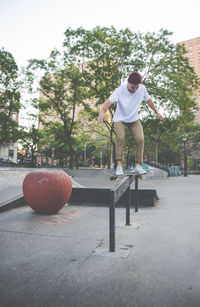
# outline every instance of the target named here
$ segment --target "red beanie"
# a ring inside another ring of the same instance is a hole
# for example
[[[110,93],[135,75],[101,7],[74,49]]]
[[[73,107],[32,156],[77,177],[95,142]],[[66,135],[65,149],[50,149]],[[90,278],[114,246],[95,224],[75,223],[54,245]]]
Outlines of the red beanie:
[[[128,82],[132,84],[138,84],[142,83],[142,76],[137,72],[134,72],[130,73],[130,74],[128,78]]]

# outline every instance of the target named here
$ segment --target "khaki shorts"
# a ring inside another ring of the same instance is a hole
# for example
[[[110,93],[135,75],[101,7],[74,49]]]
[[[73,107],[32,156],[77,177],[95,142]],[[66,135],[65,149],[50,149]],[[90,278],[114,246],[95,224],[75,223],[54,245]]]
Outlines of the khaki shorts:
[[[140,163],[144,162],[143,161],[144,143],[144,137],[143,128],[139,119],[136,121],[131,123],[117,122],[114,123],[117,140],[116,145],[116,160],[123,160],[124,151],[125,137],[125,126],[127,126],[130,130],[136,142],[136,149],[135,162]]]

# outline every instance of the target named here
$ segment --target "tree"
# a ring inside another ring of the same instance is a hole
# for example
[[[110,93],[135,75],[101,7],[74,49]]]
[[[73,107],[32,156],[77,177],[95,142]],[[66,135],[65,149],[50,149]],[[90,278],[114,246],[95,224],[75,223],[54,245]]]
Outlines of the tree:
[[[82,78],[85,85],[88,89],[88,99],[94,103],[85,102],[85,109],[90,115],[90,117],[95,118],[98,116],[98,108],[110,95],[113,90],[120,85],[122,79],[126,76],[129,69],[130,63],[129,59],[132,53],[135,34],[128,29],[118,31],[113,27],[108,28],[104,27],[97,27],[90,31],[80,28],[74,30],[70,28],[66,30],[65,35],[64,47],[71,61],[78,62],[82,68]],[[109,114],[105,123],[106,128],[109,132],[110,145],[114,148],[115,144],[114,137],[115,139],[114,125],[112,121],[115,108],[114,104],[109,110]],[[114,149],[110,151],[110,163],[112,163],[112,156]],[[94,111],[94,106],[96,107]]]
[[[188,61],[184,56],[185,51],[183,46],[177,46],[170,41],[171,32],[161,29],[157,34],[149,32],[145,34],[132,32],[128,29],[118,31],[114,28],[97,27],[90,31],[80,28],[73,30],[70,28],[66,30],[64,45],[66,52],[71,60],[78,62],[82,65],[82,76],[85,84],[88,88],[88,98],[94,102],[97,109],[108,98],[111,93],[132,70],[139,71],[143,74],[143,82],[146,86],[157,107],[163,109],[165,116],[171,119],[179,117],[181,109],[181,121],[178,121],[182,127],[192,122],[194,118],[193,112],[196,108],[195,100],[192,96],[198,85],[198,79],[194,71],[190,66]],[[114,146],[114,140],[115,134],[112,120],[115,107],[113,104],[110,109],[105,125],[109,132],[110,143]],[[142,104],[141,115],[143,119],[154,118],[146,104]],[[93,118],[97,117],[98,113],[89,103],[85,103],[85,109]],[[158,155],[158,144],[160,140],[159,127],[151,127],[159,133],[154,141],[156,156]],[[154,124],[159,125],[158,120]]]
[[[97,116],[98,112],[94,109],[96,107],[88,109],[87,104],[85,104],[85,108],[80,111],[79,114],[78,118],[79,126],[77,132],[79,137],[81,138],[83,147],[85,143],[89,144],[93,144],[95,147],[93,154],[94,156],[99,150],[99,152],[104,151],[104,160],[106,160],[106,164],[110,167],[111,163],[112,163],[111,156],[111,151],[113,150],[111,141],[110,140],[110,133],[108,129],[107,129],[105,125],[99,125],[97,121]],[[113,142],[115,142],[115,138],[114,137]],[[95,112],[95,117],[94,115]]]
[[[189,126],[186,127],[184,135],[186,137],[187,149],[188,157],[190,154],[191,167],[193,163],[193,166],[197,169],[199,168],[200,156],[200,124],[197,124],[196,122],[196,124]]]
[[[143,63],[138,63],[143,71],[143,81],[147,87],[150,95],[153,99],[158,108],[163,110],[165,114],[165,119],[162,123],[155,119],[155,115],[152,116],[151,111],[144,102],[142,106],[141,117],[142,115],[145,134],[145,155],[148,160],[152,159],[156,161],[159,159],[164,160],[163,156],[159,150],[159,143],[161,142],[162,147],[168,148],[168,152],[176,161],[180,155],[180,149],[184,132],[189,127],[193,125],[194,115],[196,108],[194,93],[198,86],[198,79],[192,67],[190,67],[188,60],[184,55],[186,51],[182,45],[174,45],[169,39],[171,33],[165,30],[161,30],[157,34],[153,33],[148,33],[144,35],[140,34],[138,37],[142,55]]]
[[[193,96],[193,92],[198,86],[198,78],[193,69],[189,64],[188,59],[184,55],[186,51],[182,45],[175,45],[169,40],[172,33],[165,30],[160,30],[157,34],[153,33],[148,33],[144,35],[138,35],[139,45],[141,49],[140,54],[143,60],[143,65],[139,65],[138,69],[142,70],[143,76],[143,82],[147,87],[150,94],[158,106],[163,107],[168,117],[173,117],[180,114],[180,110],[185,109],[187,114],[191,115],[196,108],[195,100]],[[145,111],[150,113],[146,105],[143,105]]]
[[[182,136],[180,132],[180,127],[178,119],[173,119],[167,118],[162,122],[157,119],[147,118],[142,121],[145,132],[145,150],[144,154],[145,160],[149,161],[153,160],[154,161],[160,161],[163,163],[174,162],[178,160],[180,163],[181,146],[182,140]]]
[[[63,55],[54,49],[48,60],[31,60],[27,70],[27,76],[33,85],[35,70],[40,69],[43,73],[40,84],[40,90],[43,95],[38,104],[40,111],[40,119],[44,128],[55,122],[48,116],[52,116],[62,123],[64,131],[64,150],[68,151],[70,158],[70,168],[73,164],[73,158],[77,144],[75,138],[77,131],[78,123],[75,117],[77,107],[83,106],[91,122],[97,118],[100,106],[109,96],[114,89],[127,77],[128,73],[134,70],[142,72],[143,81],[158,108],[162,108],[167,118],[172,119],[178,119],[180,134],[185,129],[186,125],[190,125],[194,118],[193,112],[196,107],[195,100],[192,96],[198,85],[198,79],[184,55],[184,47],[171,43],[170,38],[172,33],[162,29],[157,33],[134,33],[127,29],[117,31],[114,27],[97,27],[90,31],[80,28],[74,30],[70,28],[65,31],[64,51]],[[93,132],[108,136],[110,145],[114,149],[110,153],[110,164],[113,158],[115,143],[115,133],[112,119],[115,109],[114,103],[110,108],[104,125],[107,131],[99,129],[93,125]],[[162,136],[159,131],[159,122],[155,121],[156,127],[152,127],[152,131],[156,130],[157,136],[153,141],[154,149],[158,157],[158,146]],[[141,111],[141,119],[156,119],[144,102]],[[149,130],[151,125],[148,124]]]
[[[17,65],[14,58],[11,53],[2,48],[0,51],[0,144],[5,143],[13,142],[17,141],[19,135],[18,130],[18,126],[17,122],[13,118],[13,114],[17,114],[20,109],[20,92],[19,92],[21,84],[19,80],[19,74]]]
[[[35,59],[31,60],[27,69],[27,76],[29,79],[31,86],[33,81],[33,74],[39,69],[43,71],[43,75],[40,81],[40,93],[41,93],[38,105],[39,111],[39,121],[45,129],[50,128],[50,131],[56,135],[57,128],[62,129],[63,140],[62,140],[64,153],[67,149],[70,160],[70,167],[73,168],[74,144],[74,137],[76,134],[77,125],[76,120],[76,111],[78,107],[81,107],[86,94],[86,90],[83,86],[81,80],[81,72],[75,64],[67,62],[65,58],[64,59],[58,51],[52,51],[48,60],[37,60]],[[55,130],[51,129],[54,124]],[[62,128],[59,126],[62,125]]]
[[[29,131],[27,131],[24,129],[23,129],[20,131],[21,133],[20,139],[23,147],[26,151],[26,152],[30,152],[31,154],[32,163],[36,162],[36,155],[39,141],[40,137],[40,133],[38,129],[33,125]]]
[[[38,146],[38,152],[42,155],[46,157],[46,160],[48,160],[48,157],[52,157],[52,150],[54,153],[54,158],[59,160],[59,166],[63,166],[65,162],[65,158],[67,157],[67,148],[63,140],[65,139],[65,135],[62,123],[58,122],[49,122],[48,127],[42,130],[39,130],[41,134],[40,140]]]

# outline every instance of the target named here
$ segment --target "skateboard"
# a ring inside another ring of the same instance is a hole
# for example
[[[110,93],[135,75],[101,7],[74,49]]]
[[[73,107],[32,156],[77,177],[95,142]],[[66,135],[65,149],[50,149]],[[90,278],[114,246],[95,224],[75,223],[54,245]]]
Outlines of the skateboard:
[[[122,175],[115,175],[117,174],[110,175],[109,173],[110,179],[111,180],[113,181],[114,180],[117,182],[119,182],[121,178],[128,176],[131,176],[135,174],[138,175],[138,179],[139,178],[143,181],[145,178],[146,173],[144,174],[140,174],[137,172],[133,173],[135,172],[128,172],[130,173],[125,173]]]

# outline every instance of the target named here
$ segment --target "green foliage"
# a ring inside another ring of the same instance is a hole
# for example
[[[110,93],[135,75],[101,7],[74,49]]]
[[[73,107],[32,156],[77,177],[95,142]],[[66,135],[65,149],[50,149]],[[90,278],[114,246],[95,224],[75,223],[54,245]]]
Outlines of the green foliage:
[[[7,51],[3,48],[0,51],[0,85],[6,88],[7,89],[13,89],[13,88],[18,77],[18,68],[13,56],[12,55],[12,54]]]
[[[48,139],[45,139],[47,149],[48,147],[48,142],[49,138],[55,142],[55,144],[50,143],[52,147],[56,148],[57,155],[62,155],[62,158],[68,154],[70,157],[70,166],[73,167],[73,159],[75,142],[74,139],[77,129],[76,114],[77,108],[80,108],[86,96],[86,91],[81,82],[81,73],[77,66],[73,63],[64,63],[58,52],[54,51],[46,61],[35,60],[31,60],[27,69],[27,75],[31,84],[33,77],[29,78],[38,70],[43,71],[43,75],[40,81],[40,97],[39,101],[34,101],[38,104],[39,112],[39,121],[43,128],[48,129]],[[61,141],[62,146],[57,146],[56,141],[57,140]]]
[[[170,40],[171,32],[162,29],[157,33],[134,33],[127,29],[118,31],[113,27],[108,28],[104,27],[97,27],[90,31],[80,28],[74,30],[70,28],[66,30],[65,37],[64,46],[69,57],[80,64],[82,68],[82,77],[85,85],[88,89],[88,97],[94,101],[96,106],[100,105],[108,98],[110,94],[132,70],[141,72],[143,76],[143,81],[158,108],[162,108],[163,112],[167,118],[177,120],[177,126],[181,136],[187,126],[192,125],[194,118],[194,112],[196,108],[194,93],[198,86],[198,78],[189,64],[188,59],[184,57],[185,51],[182,45],[175,45]],[[162,138],[162,132],[160,133],[159,121],[154,121],[153,126],[145,128],[146,149],[151,151],[152,153],[158,150],[158,144]],[[114,127],[112,123],[112,119],[115,108],[113,104],[109,111],[109,117],[105,123],[105,127],[109,132],[110,142],[114,144]],[[146,104],[143,104],[141,111],[142,118],[146,121],[153,118],[150,110]],[[92,107],[85,103],[85,109],[91,119],[97,116],[96,112],[93,112]],[[129,150],[129,145],[130,141],[127,137],[127,146],[126,151]],[[165,121],[164,127],[168,125],[168,121]]]
[[[61,165],[64,163],[65,158],[67,158],[67,153],[69,152],[69,148],[68,145],[64,142],[65,138],[65,134],[64,129],[62,123],[56,122],[49,122],[48,128],[41,130],[41,136],[40,141],[38,145],[38,151],[44,156],[52,157],[52,149],[54,149],[54,157],[59,160]]]
[[[141,41],[139,45],[141,46],[140,55],[143,61],[144,66],[137,67],[143,71],[143,81],[147,88],[149,93],[157,106],[162,108],[166,116],[170,118],[179,116],[180,110],[182,110],[182,117],[184,116],[191,122],[194,118],[193,112],[196,108],[195,99],[192,97],[195,90],[198,86],[198,79],[193,69],[189,64],[188,60],[185,56],[184,58],[185,50],[182,45],[175,45],[170,40],[171,33],[165,30],[160,30],[157,34],[153,33],[148,33],[144,35],[141,35],[137,38]],[[143,108],[146,112],[146,114],[151,114],[148,108],[144,103]]]
[[[104,27],[97,27],[90,31],[80,28],[73,30],[70,28],[66,30],[65,35],[64,47],[71,60],[78,62],[81,67],[83,84],[88,89],[87,93],[88,99],[94,101],[91,105],[86,101],[84,105],[91,121],[98,116],[97,112],[93,110],[94,106],[98,107],[100,105],[107,99],[115,88],[119,86],[123,78],[126,77],[129,70],[131,56],[133,48],[133,43],[135,34],[128,29],[118,31],[113,27],[108,28]],[[105,124],[105,126],[109,133],[109,140],[111,148],[114,144],[114,126],[112,122],[115,107],[113,104],[109,111],[109,115]],[[112,154],[112,150],[110,150],[110,154]],[[99,130],[97,127],[95,130]]]
[[[134,33],[129,29],[117,30],[113,27],[97,27],[91,30],[87,30],[81,27],[76,29],[68,28],[65,32],[64,53],[53,50],[47,60],[30,60],[26,72],[28,84],[32,92],[36,74],[43,77],[40,80],[40,91],[42,95],[39,100],[35,100],[35,104],[39,109],[39,120],[45,130],[40,141],[40,150],[50,150],[53,146],[58,157],[59,153],[64,157],[69,154],[73,165],[73,156],[81,153],[85,143],[92,143],[91,139],[95,134],[98,141],[94,144],[97,148],[103,146],[109,150],[111,163],[115,139],[115,132],[112,120],[115,109],[114,103],[110,108],[105,123],[100,127],[96,120],[99,112],[99,108],[110,95],[126,78],[131,71],[139,71],[143,76],[143,82],[158,109],[165,115],[166,119],[162,124],[155,117],[145,103],[141,107],[141,117],[143,121],[145,136],[145,154],[147,158],[155,159],[164,157],[167,150],[172,153],[173,159],[177,160],[180,155],[183,134],[191,129],[194,119],[194,111],[196,110],[195,95],[199,80],[189,64],[188,59],[184,57],[185,51],[182,45],[174,45],[170,39],[172,33],[162,29],[157,33]],[[126,147],[127,161],[133,153],[131,148],[133,143],[132,137],[128,135]],[[76,114],[78,109],[80,113],[78,120]],[[105,141],[102,146],[102,137]]]
[[[90,31],[80,28],[73,30],[70,28],[66,30],[65,35],[64,47],[66,48],[66,52],[72,60],[80,64],[82,72],[82,77],[87,88],[90,99],[95,99],[95,104],[97,105],[102,104],[116,87],[120,85],[122,78],[126,77],[129,70],[129,58],[131,55],[133,48],[133,42],[134,34],[128,29],[118,31],[113,27],[108,28],[104,27],[97,27]]]
[[[143,120],[143,126],[145,133],[145,159],[149,161],[153,160],[156,161],[158,160],[164,163],[173,162],[180,160],[180,156],[182,152],[182,135],[180,129],[178,120],[171,118],[166,118],[162,122],[157,119],[147,119]]]
[[[0,51],[0,143],[5,143],[14,142],[18,139],[19,135],[18,130],[18,125],[16,120],[12,119],[13,114],[18,114],[20,107],[20,93],[19,91],[21,84],[18,79],[18,68],[12,54],[2,49]]]
[[[27,152],[31,152],[31,156],[32,160],[33,163],[37,152],[39,140],[41,136],[41,131],[38,130],[33,124],[31,128],[29,131],[24,130],[26,129],[21,129],[20,132],[20,140],[23,147],[26,151]]]

